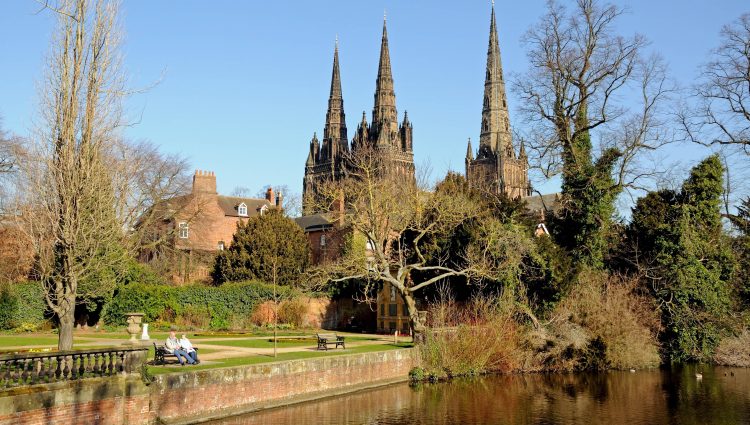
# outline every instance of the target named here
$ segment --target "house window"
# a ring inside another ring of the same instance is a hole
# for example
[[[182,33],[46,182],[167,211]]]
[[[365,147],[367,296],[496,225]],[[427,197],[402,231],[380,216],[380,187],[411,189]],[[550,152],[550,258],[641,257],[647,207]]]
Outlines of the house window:
[[[217,248],[218,250],[223,251],[225,249],[225,245],[223,241],[219,241]]]
[[[381,316],[385,316],[385,304],[381,304],[380,307],[380,314]]]
[[[184,222],[180,222],[179,225],[179,238],[186,239],[189,237],[189,228],[188,223]]]
[[[396,317],[397,315],[397,304],[389,304],[389,316],[392,317]]]
[[[409,315],[408,311],[408,307],[407,304],[403,304],[402,307],[402,315],[408,317]]]
[[[245,203],[242,203],[238,205],[238,214],[241,216],[246,216],[248,215],[247,211],[247,207]]]
[[[326,235],[324,234],[320,236],[320,246],[322,247],[326,246]]]
[[[393,286],[391,286],[390,289],[391,289],[390,294],[390,301],[396,301],[396,288]]]
[[[267,205],[263,205],[259,210],[260,215],[262,216],[267,209]]]

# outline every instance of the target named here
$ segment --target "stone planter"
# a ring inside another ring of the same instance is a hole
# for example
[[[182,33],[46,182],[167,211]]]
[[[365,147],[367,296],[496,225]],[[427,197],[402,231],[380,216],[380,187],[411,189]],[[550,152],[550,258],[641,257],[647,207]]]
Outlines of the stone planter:
[[[127,331],[131,338],[125,343],[129,345],[134,345],[138,344],[137,335],[140,333],[141,329],[140,325],[143,319],[144,313],[132,312],[134,313],[126,313],[125,315],[127,319],[128,326],[127,327]]]

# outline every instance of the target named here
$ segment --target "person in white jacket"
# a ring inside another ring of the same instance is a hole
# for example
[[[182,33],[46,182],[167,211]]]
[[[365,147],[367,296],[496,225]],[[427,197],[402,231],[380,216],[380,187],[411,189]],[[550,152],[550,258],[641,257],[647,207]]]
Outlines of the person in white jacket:
[[[188,339],[185,334],[182,334],[181,338],[179,342],[181,347],[193,361],[195,364],[199,364],[198,355],[197,351],[192,344]]]

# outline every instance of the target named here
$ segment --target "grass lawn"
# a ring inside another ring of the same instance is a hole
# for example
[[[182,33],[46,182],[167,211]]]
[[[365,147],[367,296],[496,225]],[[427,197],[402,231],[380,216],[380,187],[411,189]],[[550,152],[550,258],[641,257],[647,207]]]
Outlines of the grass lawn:
[[[250,348],[273,348],[274,345],[272,340],[267,339],[262,339],[225,340],[200,340],[201,343],[215,345]],[[316,346],[317,342],[313,339],[308,339],[302,340],[298,339],[286,340],[280,337],[277,341],[277,347],[293,347]]]
[[[150,366],[149,371],[153,374],[163,374],[193,370],[202,370],[247,365],[311,358],[384,351],[412,347],[413,343],[401,343],[397,345],[391,344],[378,344],[355,347],[346,350],[312,351],[306,351],[285,353],[281,353],[275,358],[271,355],[258,355],[247,357],[232,358],[220,361],[213,361],[209,364],[202,363],[196,366],[191,366],[188,368],[179,366]]]

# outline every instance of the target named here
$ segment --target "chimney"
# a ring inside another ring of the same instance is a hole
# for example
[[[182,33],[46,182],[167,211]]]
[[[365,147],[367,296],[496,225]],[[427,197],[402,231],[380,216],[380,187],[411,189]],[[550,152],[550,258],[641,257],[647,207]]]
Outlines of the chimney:
[[[280,209],[283,207],[283,196],[282,192],[279,192],[276,197],[276,207]]]
[[[217,190],[216,177],[214,172],[204,171],[200,170],[196,170],[193,178],[193,182],[192,193],[217,194]]]
[[[335,220],[336,220],[339,227],[343,225],[343,220],[345,207],[345,203],[343,193],[341,193],[332,203],[330,212],[334,213]]]
[[[272,188],[273,187],[269,187],[266,192],[266,194],[265,198],[269,203],[273,205],[275,201],[274,192]]]

